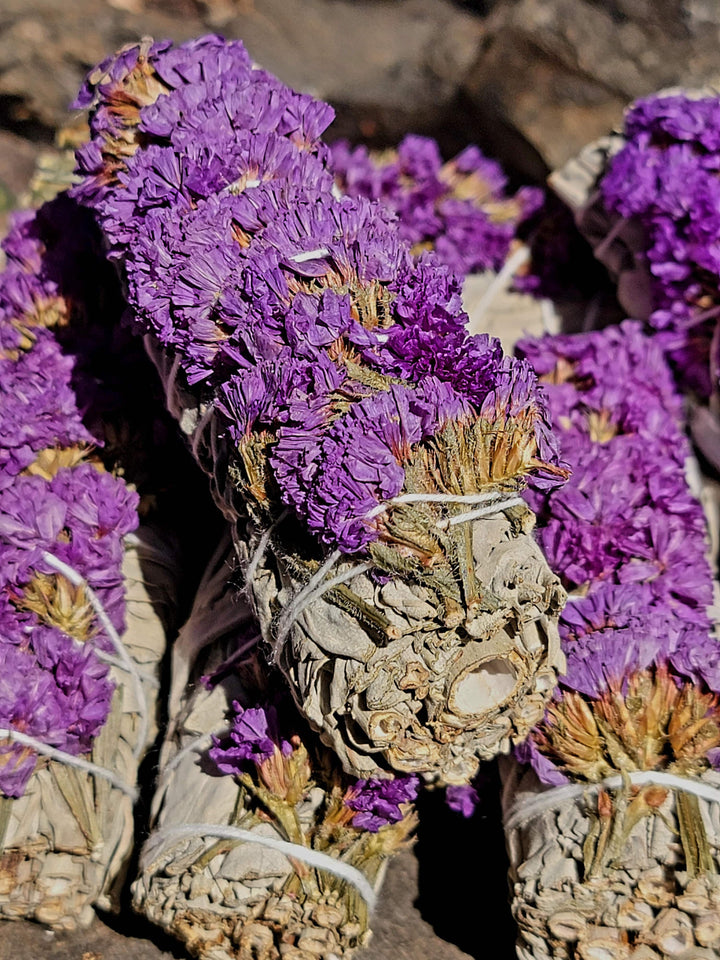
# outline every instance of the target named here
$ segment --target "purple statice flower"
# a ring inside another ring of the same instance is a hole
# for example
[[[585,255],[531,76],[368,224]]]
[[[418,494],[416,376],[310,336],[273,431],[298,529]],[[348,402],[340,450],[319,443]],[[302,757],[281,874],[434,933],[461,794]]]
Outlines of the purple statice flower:
[[[641,618],[650,616],[654,596],[651,587],[645,583],[628,583],[618,584],[604,582],[584,597],[575,597],[565,605],[560,618],[560,635],[565,645],[569,646],[572,642],[589,634],[610,629],[622,629],[632,626]]]
[[[307,198],[298,192],[291,205],[277,212],[262,234],[263,240],[277,249],[282,264],[285,269],[304,277],[336,276],[340,284],[354,281],[364,285],[376,281],[390,283],[407,260],[407,252],[398,235],[393,219],[381,205],[358,199],[343,198],[330,202],[312,190]]]
[[[242,42],[238,40],[227,40],[220,36],[211,34],[194,38],[176,47],[172,47],[170,41],[162,41],[162,49],[159,55],[154,58],[153,67],[169,88],[175,89],[185,86],[193,86],[204,81],[211,81],[221,77],[231,80],[246,76],[252,65],[249,55]]]
[[[655,663],[667,660],[671,652],[670,646],[673,630],[668,634],[668,616],[662,617],[639,618],[631,626],[594,631],[583,636],[566,645],[567,669],[560,682],[563,688],[577,691],[591,698],[597,698],[612,682],[618,682],[636,670],[643,670]]]
[[[547,489],[561,481],[560,462],[556,443],[552,434],[544,393],[531,366],[523,360],[503,356],[500,341],[487,335],[468,335],[466,328],[467,318],[462,310],[459,281],[433,254],[425,254],[393,284],[393,315],[396,322],[384,332],[383,342],[365,350],[362,355],[370,363],[389,375],[415,380],[428,374],[448,383],[474,405],[483,418],[494,421],[529,418],[529,428],[536,441],[539,460],[547,464],[549,469],[538,468],[531,481]]]
[[[358,829],[376,833],[385,825],[399,822],[403,817],[401,805],[414,802],[417,797],[420,783],[418,776],[398,776],[394,779],[380,779],[358,780],[345,796],[345,803],[352,810],[357,811],[352,820],[352,826]]]
[[[520,350],[546,382],[550,409],[559,425],[562,454],[572,464],[572,477],[565,487],[533,498],[539,510],[538,539],[550,563],[570,588],[581,588],[581,596],[572,597],[562,614],[560,632],[568,671],[560,680],[560,690],[574,691],[593,700],[637,671],[669,666],[673,676],[702,682],[720,692],[720,646],[711,638],[708,608],[712,601],[712,576],[707,558],[706,527],[702,508],[688,489],[684,464],[690,448],[679,424],[681,407],[659,347],[644,336],[635,322],[618,327],[574,337],[551,337],[521,343]],[[566,779],[531,738],[517,755],[533,766],[544,783],[562,783]]]
[[[0,728],[11,728],[73,755],[87,753],[108,715],[114,688],[97,650],[111,645],[90,607],[78,610],[79,637],[71,636],[72,620],[49,599],[45,610],[39,605],[45,589],[52,593],[57,570],[46,556],[48,552],[69,563],[96,592],[116,630],[124,628],[124,588],[121,569],[123,536],[137,525],[137,496],[121,480],[86,463],[58,470],[52,480],[27,472],[40,453],[93,444],[93,437],[82,422],[87,400],[79,397],[91,384],[97,394],[97,375],[89,373],[88,360],[99,339],[99,324],[90,324],[100,306],[107,312],[111,298],[105,287],[97,234],[86,211],[80,210],[63,196],[39,209],[16,216],[3,246],[7,263],[0,277],[0,339],[5,349],[0,359],[0,654],[3,666],[0,682]],[[9,739],[0,745],[0,790],[7,796],[21,796],[37,763],[36,752]],[[80,344],[73,343],[74,323],[84,328]]]
[[[284,139],[298,151],[317,150],[319,138],[334,117],[334,111],[330,106],[308,95],[292,91],[263,70],[235,71],[230,75],[215,76],[179,87],[140,111],[140,128],[145,134],[171,142],[181,152],[193,145],[206,144],[215,150],[223,144],[230,146],[238,133],[243,131],[252,136],[274,134]],[[208,138],[207,130],[212,130],[212,139]]]
[[[98,660],[92,648],[79,645],[55,629],[35,624],[30,632],[30,645],[10,645],[0,635],[0,650],[3,666],[0,676],[0,727],[13,729],[73,755],[89,751],[94,737],[107,718],[113,686],[107,678],[108,667]],[[33,750],[6,739],[0,747],[0,792],[11,797],[21,796],[35,768],[37,756]]]
[[[445,795],[447,806],[467,819],[473,816],[480,802],[480,798],[477,789],[471,784],[464,785],[449,785],[446,789]]]
[[[627,320],[620,325],[581,335],[548,336],[533,340],[521,340],[515,349],[518,355],[529,360],[539,377],[550,399],[554,419],[563,418],[563,427],[566,432],[576,429],[586,434],[590,431],[589,415],[604,416],[613,433],[640,435],[650,442],[667,443],[668,453],[682,462],[689,452],[688,440],[678,427],[682,416],[682,401],[677,392],[661,347],[656,340],[643,334],[641,323]],[[638,378],[637,370],[647,371],[647,376]],[[631,381],[634,389],[627,390]]]
[[[207,143],[191,141],[179,153],[176,145],[151,144],[127,160],[126,169],[117,173],[120,189],[108,193],[95,205],[103,224],[103,230],[111,247],[123,247],[146,219],[165,209],[173,210],[175,216],[189,213],[204,199],[223,192],[238,195],[273,181],[291,182],[321,191],[330,191],[331,178],[321,161],[312,154],[302,152],[287,139],[274,132],[255,134],[241,127],[226,144],[215,136]]]
[[[121,569],[124,536],[137,526],[137,495],[120,480],[87,464],[82,464],[74,468],[62,468],[50,482],[39,476],[18,476],[13,484],[0,492],[0,584],[20,589],[36,571],[50,576],[56,571],[42,556],[47,551],[76,570],[97,594],[116,630],[124,630],[124,586]]]
[[[691,626],[681,632],[669,657],[669,663],[674,673],[693,682],[703,684],[713,692],[720,693],[720,644],[715,635],[706,628],[701,630]]]
[[[508,256],[516,230],[516,222],[495,222],[483,211],[479,211],[465,200],[447,199],[438,206],[444,228],[435,241],[434,249],[441,261],[450,265],[455,272],[462,276],[487,270],[499,270]]]
[[[121,633],[125,627],[124,584],[121,567],[124,554],[123,538],[138,527],[138,495],[119,479],[88,464],[81,464],[77,467],[60,469],[49,485],[49,492],[59,495],[67,507],[64,536],[47,548],[57,557],[79,571],[98,596],[115,629]]]
[[[503,358],[498,341],[467,335],[458,280],[434,257],[414,258],[394,214],[379,200],[337,195],[330,180],[328,150],[318,139],[330,117],[329,107],[289,90],[263,71],[251,69],[241,56],[215,69],[210,64],[220,45],[211,37],[206,44],[159,51],[148,68],[164,87],[133,110],[142,132],[98,195],[81,194],[95,209],[114,258],[122,262],[134,331],[151,335],[173,354],[188,386],[205,403],[215,403],[228,437],[240,447],[261,431],[275,489],[325,545],[354,552],[380,536],[379,520],[367,517],[379,504],[401,492],[411,448],[432,438],[448,420],[476,415],[491,421],[501,431],[518,419],[538,451],[521,461],[529,472],[553,474],[556,459],[542,395],[527,363]],[[499,169],[472,149],[443,166],[432,140],[409,139],[399,151],[405,173],[434,196],[460,202],[458,183],[473,196],[500,203],[503,186]]]
[[[245,708],[235,700],[232,705],[233,710],[232,723],[228,736],[222,738],[213,736],[213,745],[209,751],[209,756],[222,774],[235,775],[242,772],[251,764],[261,764],[278,753],[285,757],[290,756],[293,751],[292,743],[280,737],[277,710],[272,704]]]
[[[32,570],[42,566],[42,553],[56,546],[65,532],[68,504],[62,497],[50,491],[47,482],[42,477],[17,477],[12,485],[0,490],[0,549],[2,557],[0,568],[0,582],[20,584],[28,580]]]
[[[65,355],[49,331],[39,329],[33,349],[20,353],[16,361],[0,359],[0,469],[7,475],[16,475],[33,461],[37,452],[45,448],[69,446],[81,443],[91,443],[93,438],[83,425],[77,406],[76,396],[71,386],[74,362],[72,357]],[[0,292],[3,286],[0,276]]]
[[[511,199],[505,195],[506,179],[499,165],[483,155],[477,147],[470,146],[448,163],[443,163],[437,143],[432,139],[410,134],[400,144],[396,152],[374,156],[363,146],[353,148],[343,140],[331,146],[330,162],[341,189],[349,195],[379,201],[398,217],[400,236],[412,247],[420,251],[432,245],[440,260],[460,275],[488,269],[499,270],[507,257],[518,223],[535,211],[541,200],[542,192],[527,187]]]
[[[71,105],[72,109],[85,109],[95,106],[104,106],[108,101],[112,101],[116,92],[141,63],[154,64],[160,55],[170,48],[170,41],[157,41],[150,44],[144,43],[129,45],[108,56],[87,75],[75,100]]]
[[[543,523],[537,536],[550,564],[570,588],[592,585],[596,581],[623,583],[648,583],[658,603],[669,604],[683,618],[706,624],[705,608],[710,602],[710,584],[705,556],[705,534],[701,507],[688,492],[681,466],[629,437],[618,437],[605,446],[587,441],[570,449],[563,445],[563,454],[570,462],[574,473],[567,485],[538,506]]]
[[[514,754],[517,760],[532,767],[542,783],[552,786],[561,786],[570,782],[568,777],[556,765],[553,761],[540,750],[536,741],[532,735],[527,740],[515,747]]]
[[[471,407],[449,387],[433,378],[425,378],[416,389],[399,385],[354,404],[346,415],[331,425],[324,436],[315,440],[314,456],[306,456],[313,436],[306,437],[293,428],[281,429],[271,457],[285,502],[292,505],[324,543],[348,552],[355,552],[377,537],[378,516],[370,516],[380,503],[398,496],[402,490],[405,476],[404,465],[411,459],[413,446],[436,433],[447,420],[470,417]]]
[[[91,644],[81,645],[57,629],[38,624],[32,630],[31,645],[39,665],[53,676],[58,690],[62,694],[66,721],[66,738],[61,749],[73,754],[84,753],[90,749],[93,739],[107,719],[114,686],[108,675],[108,666],[99,659],[95,650]]]
[[[716,97],[689,97],[685,94],[663,94],[640,99],[634,103],[625,115],[625,134],[631,139],[647,131],[661,142],[667,139],[697,144],[709,152],[717,152],[720,148],[720,100]]]
[[[432,253],[427,253],[399,271],[390,288],[393,298],[393,324],[383,332],[381,341],[362,351],[365,360],[391,376],[414,380],[425,375],[433,375],[462,386],[469,396],[474,385],[481,387],[492,375],[492,371],[502,357],[500,342],[485,335],[470,337],[465,329],[468,319],[462,308],[460,279]]]
[[[637,249],[632,250],[637,262],[643,265],[649,277],[650,295],[642,318],[663,335],[663,346],[681,385],[706,397],[713,387],[708,368],[709,348],[720,304],[716,295],[720,278],[720,257],[715,240],[720,224],[720,133],[716,125],[720,116],[720,99],[716,97],[694,98],[683,94],[640,100],[626,115],[624,147],[612,158],[599,184],[604,205],[610,213],[639,227]]]
[[[23,269],[27,273],[36,277],[42,269],[42,260],[43,246],[38,239],[36,227],[39,215],[38,211],[32,210],[14,211],[11,216],[8,230],[0,245],[7,258],[6,270],[14,265],[16,269]]]
[[[77,151],[77,168],[83,180],[71,190],[72,195],[84,203],[94,205],[103,201],[139,145],[140,122],[143,109],[152,107],[158,99],[173,90],[204,83],[217,83],[224,79],[230,87],[234,81],[245,80],[252,72],[248,54],[240,41],[228,42],[219,37],[211,35],[192,40],[173,49],[169,41],[150,42],[144,41],[125,48],[105,61],[89,73],[74,106],[90,110],[91,139]]]

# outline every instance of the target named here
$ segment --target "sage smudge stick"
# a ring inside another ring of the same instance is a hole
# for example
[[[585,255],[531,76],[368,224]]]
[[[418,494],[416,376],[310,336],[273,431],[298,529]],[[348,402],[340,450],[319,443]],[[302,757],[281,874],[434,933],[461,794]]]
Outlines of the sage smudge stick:
[[[285,694],[273,685],[280,677],[258,658],[258,629],[248,604],[239,598],[231,576],[238,563],[228,535],[208,567],[190,615],[173,647],[169,727],[162,747],[150,831],[141,853],[139,875],[133,886],[134,908],[185,943],[191,954],[210,960],[227,960],[256,953],[268,959],[313,957],[344,957],[370,937],[370,914],[390,856],[406,844],[416,821],[411,806],[418,789],[417,777],[355,781],[343,774],[334,756],[316,743]]]
[[[77,153],[81,180],[73,194],[93,209],[123,276],[136,328],[161,372],[170,406],[212,482],[217,501],[236,529],[236,540],[265,641],[287,677],[297,704],[351,771],[363,776],[394,769],[452,782],[466,782],[482,758],[509,750],[539,717],[562,663],[555,624],[564,596],[532,538],[533,515],[517,496],[526,483],[555,486],[567,476],[555,452],[542,394],[527,363],[506,357],[493,338],[467,334],[458,281],[432,253],[415,259],[383,204],[339,196],[320,136],[333,116],[329,106],[289,90],[250,62],[241,44],[208,37],[174,48],[162,41],[127,48],[92,71],[77,103],[90,109],[91,141]]]
[[[165,595],[165,611],[175,603],[168,574],[174,551],[153,519],[138,527],[139,496],[118,474],[131,460],[122,455],[116,393],[109,377],[107,350],[116,285],[101,256],[98,235],[86,213],[63,196],[40,209],[17,214],[4,245],[8,265],[0,276],[0,592],[3,671],[0,698],[0,917],[29,917],[61,930],[90,924],[96,907],[117,910],[121,885],[132,848],[138,767],[155,734],[159,663],[165,647],[165,621],[153,611]],[[127,375],[129,355],[117,357]]]
[[[551,176],[552,187],[573,206],[578,225],[617,285],[617,297],[628,314],[644,321],[664,350],[680,389],[691,399],[690,427],[695,445],[715,468],[720,464],[720,431],[718,427],[718,314],[718,280],[720,273],[715,244],[720,207],[717,166],[720,149],[720,99],[715,89],[666,90],[634,102],[626,111],[622,132],[588,145],[579,156]]]
[[[718,759],[720,742],[720,648],[707,613],[713,598],[704,515],[688,489],[685,468],[691,450],[682,430],[682,405],[659,343],[643,334],[640,324],[628,322],[586,335],[549,337],[519,344],[547,385],[551,407],[562,429],[562,450],[573,466],[573,477],[564,490],[538,503],[539,537],[571,595],[559,624],[568,666],[543,720],[516,753],[530,768],[509,760],[504,766],[504,810],[520,958],[678,956],[717,948],[720,932],[711,920],[717,904]]]

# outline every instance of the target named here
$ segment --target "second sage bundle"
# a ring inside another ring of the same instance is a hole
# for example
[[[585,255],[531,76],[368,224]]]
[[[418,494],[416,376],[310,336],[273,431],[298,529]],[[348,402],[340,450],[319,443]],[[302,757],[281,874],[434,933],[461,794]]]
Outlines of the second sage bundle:
[[[416,821],[411,806],[419,787],[417,777],[355,781],[343,774],[335,758],[312,738],[285,694],[272,684],[280,678],[259,659],[257,625],[233,583],[234,551],[227,535],[209,566],[188,620],[174,645],[169,727],[162,748],[150,833],[141,853],[139,877],[133,885],[134,907],[185,944],[193,955],[212,960],[261,955],[266,960],[341,957],[367,942],[370,935],[370,913],[389,858],[406,843]]]

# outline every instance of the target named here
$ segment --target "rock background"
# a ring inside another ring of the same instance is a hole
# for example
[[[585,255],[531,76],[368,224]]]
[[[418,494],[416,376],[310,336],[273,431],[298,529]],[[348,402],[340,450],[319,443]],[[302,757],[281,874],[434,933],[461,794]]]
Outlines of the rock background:
[[[720,4],[715,0],[271,0],[0,0],[0,216],[16,205],[26,187],[38,154],[50,146],[86,71],[116,47],[146,34],[182,40],[211,31],[243,39],[252,56],[286,83],[333,102],[338,116],[330,133],[379,145],[393,144],[408,131],[435,135],[447,157],[472,141],[502,161],[514,180],[541,183],[549,170],[570,158],[587,142],[619,125],[626,102],[667,86],[720,83]],[[492,951],[493,960],[509,960],[515,954],[504,879],[505,858],[498,811],[496,773],[490,764],[484,807],[469,823],[446,809],[440,795],[424,797],[417,843],[391,866],[376,919],[374,941],[356,960],[478,960]],[[161,938],[126,909],[119,917],[101,918],[89,932],[61,937],[26,922],[0,925],[0,960],[32,960],[43,955],[58,960],[166,960],[185,957],[182,948]]]
[[[548,167],[560,165],[585,143],[619,122],[626,102],[668,85],[711,83],[720,77],[720,5],[714,0],[315,0],[0,0],[0,145],[4,158],[0,176],[12,191],[21,180],[29,157],[24,143],[51,143],[54,129],[61,122],[86,70],[117,46],[146,34],[182,40],[212,30],[243,39],[254,58],[289,84],[330,100],[339,111],[334,133],[380,143],[394,142],[408,130],[436,135],[449,152],[471,141],[486,146],[516,173],[528,179],[541,179]]]

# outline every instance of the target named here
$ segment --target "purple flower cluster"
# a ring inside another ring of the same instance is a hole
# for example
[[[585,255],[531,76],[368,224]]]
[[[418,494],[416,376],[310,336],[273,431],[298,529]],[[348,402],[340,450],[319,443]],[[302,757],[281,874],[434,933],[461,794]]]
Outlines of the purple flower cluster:
[[[450,809],[460,814],[466,818],[470,818],[475,814],[480,802],[480,796],[476,787],[471,784],[464,785],[449,785],[446,789],[445,797],[447,805]]]
[[[449,162],[443,163],[437,143],[430,138],[409,134],[395,150],[374,154],[363,145],[352,147],[346,140],[332,144],[330,163],[340,189],[349,196],[379,201],[398,217],[400,235],[416,253],[433,248],[439,260],[461,276],[473,272],[500,269],[507,257],[519,224],[535,213],[542,203],[543,191],[532,187],[521,188],[512,198],[506,195],[507,181],[499,164],[483,155],[477,146],[469,146]]]
[[[400,805],[415,802],[419,788],[419,777],[412,775],[387,779],[378,779],[358,780],[347,796],[346,803],[351,810],[357,811],[352,820],[353,827],[375,833],[383,826],[401,821],[404,815]]]
[[[560,429],[562,454],[572,464],[572,477],[565,487],[547,494],[530,494],[539,515],[538,539],[550,563],[572,592],[559,626],[568,665],[559,687],[593,699],[634,671],[667,665],[674,676],[687,678],[720,693],[720,645],[712,638],[707,610],[712,601],[712,574],[706,555],[706,526],[701,506],[689,492],[684,468],[690,446],[680,427],[681,406],[659,343],[643,334],[640,323],[626,320],[621,326],[581,335],[549,337],[519,343],[519,352],[531,361],[547,388],[551,412]],[[521,758],[531,761],[545,782],[562,783],[567,777],[540,751],[532,737],[519,751]]]
[[[0,277],[0,661],[0,729],[13,729],[73,755],[87,752],[108,714],[113,688],[107,665],[99,659],[96,648],[111,649],[84,587],[77,587],[56,570],[48,554],[77,571],[101,601],[116,631],[124,629],[124,593],[121,573],[122,537],[137,525],[137,498],[122,481],[85,462],[93,438],[84,425],[77,394],[74,358],[64,352],[57,335],[87,307],[83,273],[88,263],[87,237],[74,230],[87,218],[68,215],[73,205],[63,199],[38,211],[17,216],[3,245],[8,264]],[[34,750],[0,736],[0,793],[13,797],[21,796],[37,762]]]
[[[298,771],[293,763],[293,753],[305,751],[298,734],[285,740],[280,728],[293,722],[286,715],[281,721],[277,706],[270,704],[246,707],[235,700],[232,705],[231,726],[229,733],[224,737],[213,736],[213,745],[207,753],[221,774],[236,776],[257,771],[261,782],[277,796],[284,799],[298,794],[297,783]],[[420,782],[418,777],[411,775],[387,779],[358,780],[344,792],[343,805],[346,811],[342,819],[356,829],[375,833],[384,825],[399,822],[405,816],[401,806],[412,802],[417,798]],[[304,763],[300,767],[308,777],[310,771]],[[307,786],[309,781],[302,780],[301,784]]]
[[[263,71],[253,68],[241,44],[208,37],[174,48],[164,43],[126,50],[91,73],[77,105],[91,107],[91,144],[78,155],[83,180],[74,193],[96,212],[114,258],[121,261],[136,331],[151,334],[175,359],[198,398],[216,405],[242,464],[248,448],[263,448],[264,469],[281,502],[293,508],[324,544],[352,553],[381,536],[380,524],[367,516],[383,501],[403,491],[407,467],[417,449],[439,433],[450,418],[499,431],[520,421],[535,450],[526,470],[549,482],[557,482],[557,460],[542,394],[528,363],[503,357],[497,340],[467,335],[457,280],[435,254],[415,260],[399,226],[382,201],[339,195],[330,170],[328,149],[319,138],[333,115],[328,106],[290,90]],[[490,193],[501,189],[496,169],[471,151],[442,174],[454,181],[488,179]],[[245,494],[267,511],[273,497],[249,483]],[[419,177],[434,178],[420,150],[411,162]]]
[[[708,397],[718,378],[718,357],[709,364],[710,347],[720,311],[720,252],[716,240],[720,226],[720,97],[695,98],[681,94],[656,96],[636,102],[625,117],[625,145],[612,159],[599,185],[606,210],[640,228],[642,238],[641,249],[632,252],[648,270],[650,281],[650,304],[647,319],[656,332],[683,387]]]
[[[277,709],[272,705],[244,708],[239,702],[233,701],[232,725],[228,736],[224,738],[213,736],[213,745],[207,753],[222,774],[235,775],[274,757],[277,753],[287,758],[293,751],[292,744],[280,736]]]

